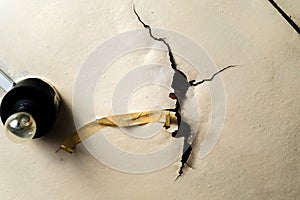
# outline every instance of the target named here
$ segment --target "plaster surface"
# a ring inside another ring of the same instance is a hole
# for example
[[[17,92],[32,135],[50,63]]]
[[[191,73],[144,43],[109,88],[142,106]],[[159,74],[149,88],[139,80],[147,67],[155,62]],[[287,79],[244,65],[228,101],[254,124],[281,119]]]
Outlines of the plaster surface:
[[[250,1],[225,1],[219,0],[183,1],[179,0],[157,1],[133,1],[142,19],[153,27],[173,30],[185,35],[201,45],[209,54],[219,69],[230,64],[237,64],[241,67],[226,71],[220,75],[224,84],[226,95],[226,116],[221,136],[210,154],[203,159],[197,157],[203,137],[200,133],[198,145],[194,148],[191,163],[193,169],[188,169],[183,176],[174,183],[180,160],[164,168],[151,173],[137,174],[126,173],[114,170],[102,164],[89,154],[83,145],[79,145],[75,154],[71,155],[61,151],[54,153],[66,136],[75,128],[72,111],[85,112],[72,107],[72,102],[75,82],[81,66],[91,52],[100,44],[117,34],[136,29],[143,28],[132,11],[132,1],[111,0],[93,1],[60,1],[56,0],[34,1],[0,1],[0,52],[1,68],[16,81],[28,76],[42,77],[52,82],[61,94],[64,102],[61,112],[53,131],[43,138],[23,144],[14,144],[5,137],[3,124],[0,130],[0,199],[176,199],[300,199],[300,117],[300,95],[299,91],[300,81],[300,37],[267,1],[256,0]],[[111,89],[118,79],[132,67],[151,62],[168,65],[168,58],[165,51],[155,51],[150,49],[126,55],[114,61],[109,73],[115,74],[104,78]],[[196,90],[202,112],[200,122],[202,130],[206,130],[209,119],[210,98],[205,84]],[[109,105],[110,88],[102,88],[98,84],[95,99],[102,99],[101,105],[96,105],[95,110],[103,115],[110,114]],[[138,151],[142,149],[136,142],[133,148],[126,138],[120,138],[112,131],[111,138],[119,145],[132,151]],[[143,89],[134,96],[138,100],[151,89]],[[188,64],[179,57],[175,57],[184,68],[188,68]],[[158,143],[148,143],[149,150],[157,148]],[[290,7],[299,7],[298,1],[290,1]],[[134,109],[136,104],[130,104],[130,108]],[[300,18],[296,11],[294,16]],[[190,77],[195,73],[189,71]]]

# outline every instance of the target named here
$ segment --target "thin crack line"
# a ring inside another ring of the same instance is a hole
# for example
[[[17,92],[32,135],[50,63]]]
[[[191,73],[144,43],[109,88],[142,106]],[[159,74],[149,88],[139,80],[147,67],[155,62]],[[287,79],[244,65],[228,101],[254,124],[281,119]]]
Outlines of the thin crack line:
[[[169,60],[171,64],[171,67],[178,72],[187,79],[187,76],[181,71],[177,69],[177,64],[176,64],[170,44],[166,42],[167,41],[163,38],[160,38],[156,37],[152,34],[152,30],[150,26],[142,21],[135,8],[135,5],[133,5],[133,10],[138,20],[144,27],[144,28],[148,29],[149,34],[151,38],[157,41],[163,42],[166,46],[168,50]],[[215,77],[215,76],[224,71],[230,68],[236,67],[238,65],[230,65],[223,68],[212,75],[211,78],[204,79],[196,83],[193,83],[196,81],[194,80],[189,81],[190,86],[196,86],[203,83],[208,81],[212,81]]]
[[[156,37],[152,34],[152,30],[151,27],[143,22],[137,12],[136,13],[135,5],[133,5],[133,10],[139,21],[144,27],[144,28],[148,29],[150,37],[157,41],[163,42],[166,46],[168,49],[168,53],[171,64],[171,67],[176,70],[177,70],[177,65],[174,58],[171,47],[170,46],[165,40],[164,38],[160,38]]]
[[[212,81],[215,77],[216,76],[220,73],[228,69],[229,68],[233,68],[239,65],[230,65],[228,66],[227,66],[218,71],[211,76],[211,78],[204,79],[196,83],[195,84],[195,80],[189,81],[190,85],[192,86],[196,86],[203,83],[208,81]]]

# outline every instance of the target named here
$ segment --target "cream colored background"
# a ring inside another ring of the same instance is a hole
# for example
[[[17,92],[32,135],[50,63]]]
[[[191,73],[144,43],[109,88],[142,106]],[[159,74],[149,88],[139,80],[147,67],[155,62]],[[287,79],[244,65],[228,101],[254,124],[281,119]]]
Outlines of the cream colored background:
[[[221,75],[226,89],[226,106],[227,114],[222,135],[217,145],[205,159],[199,161],[197,148],[193,154],[192,168],[176,182],[173,181],[178,164],[174,164],[157,172],[139,175],[127,174],[116,171],[102,165],[86,152],[80,145],[76,154],[70,155],[63,152],[55,153],[64,136],[74,128],[72,124],[72,95],[74,82],[81,65],[93,48],[114,35],[141,27],[132,11],[132,1],[110,0],[92,1],[32,1],[2,0],[0,4],[0,52],[1,68],[16,80],[32,75],[42,77],[52,81],[60,92],[65,104],[53,132],[43,138],[21,145],[12,144],[5,136],[1,126],[0,143],[0,199],[300,199],[300,122],[299,117],[300,87],[300,41],[299,36],[283,19],[267,1],[256,0],[224,1],[220,0],[182,1],[178,0],[158,1],[135,1],[136,6],[142,18],[154,27],[175,30],[191,38],[202,45],[220,68],[229,64],[241,64],[238,69],[227,71]],[[289,7],[300,6],[296,1],[290,1]],[[297,8],[292,14],[299,18],[299,12]]]

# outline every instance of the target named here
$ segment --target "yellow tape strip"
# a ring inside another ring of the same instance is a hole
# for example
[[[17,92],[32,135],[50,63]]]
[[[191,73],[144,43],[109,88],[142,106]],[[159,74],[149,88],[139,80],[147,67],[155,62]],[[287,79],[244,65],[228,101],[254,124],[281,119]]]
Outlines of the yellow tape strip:
[[[71,137],[66,138],[64,142],[59,148],[67,152],[72,153],[76,145],[97,132],[99,130],[105,127],[126,127],[143,125],[156,122],[160,123],[164,123],[164,127],[170,127],[171,123],[177,124],[177,119],[174,112],[163,110],[156,110],[152,111],[148,111],[132,113],[128,114],[118,115],[105,117],[89,123],[80,128],[80,129],[73,133]]]

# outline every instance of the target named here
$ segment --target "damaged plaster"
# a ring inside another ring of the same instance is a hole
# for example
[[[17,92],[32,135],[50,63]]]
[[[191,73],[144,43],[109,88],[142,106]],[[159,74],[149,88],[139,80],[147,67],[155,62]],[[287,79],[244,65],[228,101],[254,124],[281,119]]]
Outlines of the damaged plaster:
[[[223,68],[215,73],[209,78],[197,82],[194,80],[188,81],[187,75],[182,71],[177,68],[177,64],[174,57],[170,44],[166,40],[165,38],[159,38],[154,36],[151,29],[150,25],[145,24],[141,19],[134,6],[133,5],[133,10],[139,22],[143,25],[145,29],[147,29],[151,38],[155,40],[163,43],[167,47],[168,51],[169,60],[171,67],[174,71],[174,73],[171,86],[175,93],[170,93],[169,96],[172,99],[176,101],[176,105],[174,109],[166,109],[168,110],[176,112],[176,115],[178,123],[178,129],[172,133],[172,137],[178,138],[183,137],[184,139],[182,156],[181,157],[181,165],[178,172],[178,175],[175,180],[183,174],[183,170],[186,163],[188,165],[187,161],[188,161],[192,151],[193,137],[194,139],[197,133],[192,133],[191,128],[188,121],[184,120],[184,117],[182,117],[181,109],[181,105],[185,103],[186,98],[186,94],[189,88],[195,86],[199,85],[205,82],[212,81],[216,75],[230,68],[236,67],[238,65],[230,65]]]

